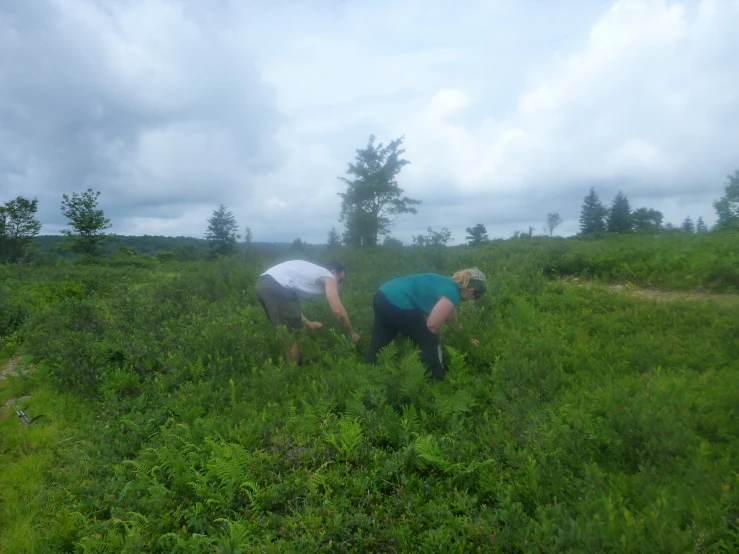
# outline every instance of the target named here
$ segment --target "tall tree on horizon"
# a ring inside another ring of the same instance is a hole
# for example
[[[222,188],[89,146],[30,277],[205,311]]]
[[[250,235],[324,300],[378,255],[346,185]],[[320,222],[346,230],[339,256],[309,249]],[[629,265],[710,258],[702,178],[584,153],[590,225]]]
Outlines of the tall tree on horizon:
[[[343,199],[340,220],[345,226],[344,240],[347,244],[369,246],[377,245],[378,237],[386,234],[399,215],[409,213],[414,214],[418,212],[414,206],[422,201],[402,196],[403,190],[398,186],[397,177],[404,166],[411,163],[400,156],[405,152],[402,148],[403,137],[393,140],[386,147],[381,143],[375,146],[375,136],[371,135],[365,148],[356,150],[355,163],[349,163],[347,173],[351,178],[339,177],[347,186],[346,192],[337,194]]]
[[[227,256],[231,255],[235,252],[236,246],[236,242],[240,235],[236,234],[238,227],[234,216],[232,212],[227,210],[223,204],[220,204],[219,208],[213,211],[212,217],[208,219],[208,228],[205,237],[210,243],[211,251],[216,254]]]
[[[696,233],[704,233],[708,232],[708,228],[704,221],[702,217],[698,217],[696,224],[696,230],[695,228]]]
[[[562,220],[558,212],[552,212],[547,214],[547,219],[545,225],[545,230],[549,232],[551,238],[553,235],[553,233],[556,228],[562,224]]]
[[[590,191],[584,199],[579,220],[580,224],[580,233],[587,234],[605,231],[605,224],[604,219],[607,214],[607,210],[600,201],[598,195],[595,191],[594,187],[591,187]]]
[[[327,245],[329,248],[333,248],[337,247],[341,245],[341,238],[335,227],[332,227],[328,234],[327,241]]]
[[[62,194],[63,198],[61,206],[62,214],[69,219],[69,224],[73,230],[66,229],[61,231],[64,236],[74,237],[74,241],[71,246],[72,251],[91,256],[97,254],[99,242],[110,237],[104,231],[111,227],[110,220],[106,218],[102,209],[98,209],[98,199],[101,193],[89,188],[84,192],[80,194],[73,192],[71,198],[66,194]]]
[[[681,230],[688,233],[692,233],[696,231],[695,230],[694,224],[692,220],[688,215],[683,221],[681,225]]]
[[[620,190],[613,201],[607,217],[607,231],[614,233],[631,233],[633,230],[633,223],[631,210],[629,202],[626,196]]]
[[[466,239],[470,245],[475,245],[480,244],[489,240],[487,232],[485,225],[478,223],[474,227],[470,228],[466,228],[467,235]]]
[[[662,227],[663,214],[656,209],[639,208],[632,213],[632,221],[634,230],[639,233],[657,233]]]
[[[715,229],[722,230],[735,230],[739,229],[739,168],[733,174],[727,176],[728,181],[725,187],[725,195],[713,203],[717,216],[717,220]]]
[[[35,219],[38,203],[37,199],[30,200],[21,195],[0,206],[0,260],[9,263],[18,263],[25,257],[27,247],[40,231],[41,223]]]

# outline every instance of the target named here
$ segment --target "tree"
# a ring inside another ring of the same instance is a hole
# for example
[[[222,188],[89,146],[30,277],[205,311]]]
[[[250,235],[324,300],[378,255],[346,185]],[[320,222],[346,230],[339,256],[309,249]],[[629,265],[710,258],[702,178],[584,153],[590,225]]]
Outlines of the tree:
[[[680,228],[669,222],[663,226],[662,230],[666,233],[672,233],[680,231]]]
[[[713,203],[717,216],[716,229],[724,230],[731,229],[739,229],[739,169],[737,169],[734,174],[727,176],[728,182],[725,187],[725,193],[723,197]]]
[[[633,231],[633,225],[631,209],[627,198],[620,190],[612,202],[611,210],[609,210],[607,220],[607,231],[617,233],[629,233]]]
[[[342,199],[342,207],[340,221],[345,224],[346,230],[344,237],[346,244],[376,246],[379,235],[385,235],[400,214],[417,213],[415,206],[422,202],[406,197],[401,197],[403,190],[399,188],[396,178],[404,166],[411,163],[400,157],[405,151],[401,148],[403,137],[390,142],[386,147],[382,144],[374,145],[375,137],[371,134],[366,148],[356,150],[355,163],[348,164],[347,174],[353,178],[339,177],[347,186],[347,192],[338,194]]]
[[[89,188],[84,192],[80,194],[73,192],[71,198],[64,193],[61,208],[62,214],[69,219],[69,224],[73,230],[61,230],[63,235],[76,238],[70,247],[72,251],[88,255],[95,255],[100,241],[110,237],[110,235],[102,232],[111,227],[110,220],[105,217],[103,210],[97,209],[100,192]]]
[[[607,211],[600,201],[598,195],[592,186],[589,193],[585,198],[583,202],[580,219],[580,230],[582,234],[586,234],[605,231],[604,219],[607,213]]]
[[[428,234],[426,235],[412,236],[413,246],[430,247],[443,247],[453,240],[451,236],[451,232],[447,227],[442,227],[440,231],[433,231],[431,227],[427,227]]]
[[[632,213],[632,222],[635,231],[639,233],[654,233],[659,231],[662,226],[663,214],[657,210],[644,208],[639,208]]]
[[[696,233],[704,233],[708,232],[708,228],[705,223],[702,217],[699,217],[697,220],[695,229]]]
[[[483,224],[478,223],[472,228],[466,228],[467,235],[466,240],[472,245],[480,244],[489,240],[487,233],[486,228]]]
[[[245,229],[245,233],[244,237],[247,248],[251,246],[253,239],[253,235],[251,229],[247,226]]]
[[[238,227],[234,216],[232,212],[227,210],[225,206],[221,204],[218,209],[214,210],[212,216],[208,220],[208,228],[205,237],[209,242],[212,253],[225,256],[231,255],[235,252],[236,246],[236,240],[241,237],[236,234]]]
[[[682,223],[680,227],[682,231],[690,233],[693,233],[695,230],[694,224],[692,220],[688,215]]]
[[[297,239],[294,239],[290,247],[294,250],[298,250],[302,251],[304,248],[305,243],[299,238],[295,238]]]
[[[29,200],[19,195],[16,199],[8,201],[0,207],[0,260],[10,263],[17,263],[24,258],[26,249],[36,235],[40,232],[41,224],[34,216],[37,211],[38,199]]]
[[[553,234],[554,230],[563,222],[558,212],[547,213],[547,218],[545,226],[545,230],[549,231],[550,237],[554,235]]]
[[[329,233],[327,239],[327,245],[329,248],[333,248],[337,247],[341,245],[341,238],[339,234],[335,228],[332,228]]]
[[[383,242],[383,246],[387,247],[398,248],[403,247],[403,243],[400,239],[386,235]]]

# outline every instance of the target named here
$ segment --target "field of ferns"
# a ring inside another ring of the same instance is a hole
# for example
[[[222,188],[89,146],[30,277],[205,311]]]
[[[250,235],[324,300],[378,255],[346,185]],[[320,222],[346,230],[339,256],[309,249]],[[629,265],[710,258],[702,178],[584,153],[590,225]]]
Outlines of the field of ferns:
[[[429,552],[620,552],[739,552],[739,300],[739,236],[710,234],[690,237],[618,237],[596,241],[540,239],[497,241],[478,247],[242,252],[232,258],[188,263],[107,260],[0,269],[0,422],[0,549],[3,553],[110,552],[138,553]],[[412,345],[400,339],[385,350],[377,367],[362,364],[371,335],[373,294],[389,278],[426,270],[446,274],[475,265],[488,275],[489,292],[483,299],[460,306],[461,334],[444,333],[445,381],[429,382]],[[299,368],[281,359],[281,335],[273,331],[254,295],[256,276],[275,262],[290,259],[341,260],[348,270],[341,297],[362,340],[355,346],[336,323],[324,298],[303,304],[306,317],[324,322],[322,330],[301,332],[305,363]],[[634,288],[703,292],[701,297],[644,298],[628,292]],[[27,426],[17,417],[15,405],[30,417],[44,415]]]

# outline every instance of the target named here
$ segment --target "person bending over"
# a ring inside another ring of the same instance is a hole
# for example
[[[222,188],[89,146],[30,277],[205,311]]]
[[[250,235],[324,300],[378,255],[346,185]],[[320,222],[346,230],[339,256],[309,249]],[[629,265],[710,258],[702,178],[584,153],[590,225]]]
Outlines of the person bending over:
[[[324,293],[334,314],[341,324],[349,330],[353,342],[357,343],[360,338],[351,325],[348,315],[339,297],[338,286],[345,280],[345,269],[339,262],[331,261],[324,267],[302,260],[294,260],[279,264],[265,271],[259,278],[256,284],[256,294],[267,316],[275,329],[280,325],[284,325],[292,332],[298,331],[304,324],[310,329],[322,328],[322,323],[308,320],[302,313],[300,300],[309,300]],[[287,360],[299,364],[301,360],[300,344],[297,340],[286,347],[285,356]]]
[[[406,336],[420,348],[422,362],[435,379],[444,379],[445,371],[441,357],[441,331],[443,324],[456,318],[456,308],[462,300],[474,300],[479,298],[487,291],[487,282],[483,273],[476,267],[457,272],[450,278],[432,273],[423,273],[394,279],[382,285],[376,293],[373,301],[374,319],[372,335],[369,349],[364,363],[376,364],[378,352],[387,345],[399,334]]]

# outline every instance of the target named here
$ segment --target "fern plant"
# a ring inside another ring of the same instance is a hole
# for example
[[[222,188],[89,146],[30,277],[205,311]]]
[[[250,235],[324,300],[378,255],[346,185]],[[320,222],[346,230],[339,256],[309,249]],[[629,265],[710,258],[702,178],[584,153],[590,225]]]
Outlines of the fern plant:
[[[326,430],[325,435],[326,441],[336,449],[347,464],[357,458],[358,449],[363,442],[364,438],[361,425],[357,419],[344,416],[339,419],[338,426],[338,431],[330,430]]]
[[[198,357],[194,363],[188,362],[191,376],[192,379],[197,382],[201,382],[205,374],[205,371],[202,359],[201,357]]]

